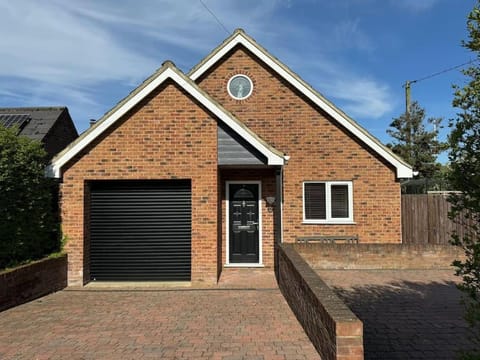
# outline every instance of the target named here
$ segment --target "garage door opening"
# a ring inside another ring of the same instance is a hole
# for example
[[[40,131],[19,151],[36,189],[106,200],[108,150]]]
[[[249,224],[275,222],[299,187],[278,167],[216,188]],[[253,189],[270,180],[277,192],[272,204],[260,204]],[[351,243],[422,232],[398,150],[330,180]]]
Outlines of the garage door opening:
[[[96,181],[90,183],[90,280],[95,281],[191,281],[191,180],[145,181],[119,181]]]

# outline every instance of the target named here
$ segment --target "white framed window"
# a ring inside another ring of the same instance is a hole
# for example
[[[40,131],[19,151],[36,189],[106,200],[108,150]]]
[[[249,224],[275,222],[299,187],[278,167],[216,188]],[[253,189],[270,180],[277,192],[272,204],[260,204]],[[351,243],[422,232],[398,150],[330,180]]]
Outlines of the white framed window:
[[[247,76],[242,74],[237,74],[232,77],[228,82],[227,87],[228,92],[233,99],[239,100],[243,100],[247,98],[252,94],[253,88],[253,83],[251,79]]]
[[[353,223],[353,186],[351,181],[305,181],[303,184],[303,223],[310,223],[339,224],[346,223]]]

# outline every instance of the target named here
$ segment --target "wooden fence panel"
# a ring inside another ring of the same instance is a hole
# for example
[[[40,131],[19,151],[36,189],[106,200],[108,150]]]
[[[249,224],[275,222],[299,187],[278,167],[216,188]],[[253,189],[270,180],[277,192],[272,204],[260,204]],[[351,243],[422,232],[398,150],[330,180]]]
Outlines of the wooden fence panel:
[[[466,231],[462,225],[449,219],[448,214],[451,208],[451,204],[447,200],[447,195],[441,194],[431,194],[413,195],[409,194],[407,195],[402,195],[402,225],[403,243],[416,244],[448,244],[454,231],[462,234]]]
[[[402,223],[403,243],[416,243],[420,244],[424,243],[428,243],[428,201],[427,195],[402,195]]]

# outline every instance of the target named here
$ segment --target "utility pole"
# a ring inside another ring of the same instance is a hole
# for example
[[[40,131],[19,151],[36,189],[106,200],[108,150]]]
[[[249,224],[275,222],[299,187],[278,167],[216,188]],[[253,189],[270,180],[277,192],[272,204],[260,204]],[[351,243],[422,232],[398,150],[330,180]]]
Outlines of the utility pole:
[[[405,116],[406,124],[407,136],[406,141],[409,147],[410,152],[411,152],[412,146],[412,136],[411,132],[412,132],[410,117],[411,94],[411,84],[417,81],[411,81],[407,80],[404,85],[405,91],[405,97],[406,101],[405,106]]]
[[[461,64],[448,68],[442,70],[423,77],[415,80],[408,80],[402,85],[405,89],[405,131],[406,133],[405,140],[408,147],[408,151],[412,159],[413,153],[412,145],[414,137],[411,118],[411,86],[412,84],[426,80],[460,68],[470,64],[474,62],[478,62],[480,60],[477,58]],[[439,122],[434,122],[433,126],[436,133],[435,139],[438,143],[438,133],[437,133],[439,126]]]
[[[411,94],[411,82],[408,80],[407,80],[404,85],[405,91],[406,106],[405,111],[407,117],[409,116],[410,112]]]

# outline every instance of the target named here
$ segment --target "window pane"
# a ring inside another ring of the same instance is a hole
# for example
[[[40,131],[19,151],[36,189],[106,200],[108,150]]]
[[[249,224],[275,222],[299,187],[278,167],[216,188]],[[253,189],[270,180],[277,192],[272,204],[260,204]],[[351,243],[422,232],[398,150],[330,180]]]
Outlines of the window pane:
[[[319,219],[326,219],[326,202],[325,183],[305,183],[304,187],[305,195],[305,218],[310,220]]]
[[[254,197],[253,193],[247,189],[243,188],[239,189],[233,196],[234,199],[253,199]]]
[[[348,190],[348,185],[331,185],[331,207],[332,205],[331,213],[332,218],[349,218]]]

